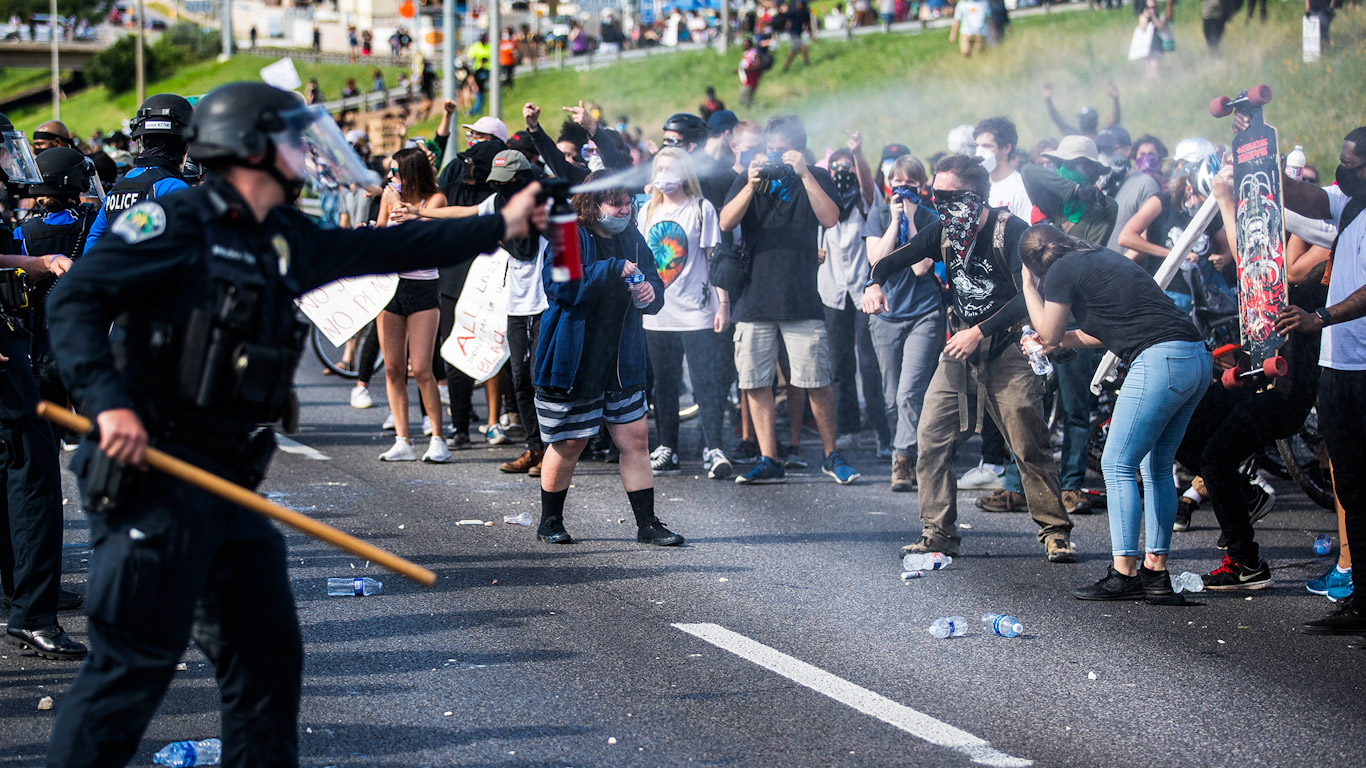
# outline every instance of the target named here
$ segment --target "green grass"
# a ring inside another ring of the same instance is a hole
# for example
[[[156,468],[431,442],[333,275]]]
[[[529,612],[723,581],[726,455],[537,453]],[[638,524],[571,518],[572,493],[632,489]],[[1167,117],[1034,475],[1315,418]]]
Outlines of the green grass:
[[[148,85],[147,94],[170,92],[188,96],[203,94],[220,84],[240,80],[259,80],[259,69],[273,62],[273,58],[249,55],[239,55],[222,64],[215,61],[202,62],[184,68],[171,77]],[[138,105],[135,92],[113,95],[102,87],[92,87],[73,95],[62,104],[62,119],[77,135],[88,136],[97,128],[107,132],[121,127],[121,121],[132,116]],[[349,77],[355,77],[361,90],[368,90],[372,66],[362,64],[354,65],[316,64],[300,61],[295,64],[304,82],[315,77],[327,98],[337,98]],[[51,118],[50,106],[44,104],[20,109],[7,113],[17,127],[30,131],[38,124]],[[382,67],[388,83],[393,85],[402,68]]]
[[[6,99],[37,87],[44,87],[50,85],[51,69],[31,69],[7,68],[0,70],[0,99]]]
[[[1205,52],[1197,3],[1178,3],[1175,28],[1178,50],[1165,56],[1159,78],[1146,78],[1143,62],[1126,61],[1134,20],[1130,10],[1065,12],[1016,20],[1004,45],[964,61],[941,29],[918,35],[868,35],[845,41],[823,41],[811,46],[812,67],[796,64],[790,74],[766,73],[753,109],[738,108],[737,49],[724,58],[711,51],[662,55],[587,72],[566,70],[519,71],[518,86],[504,95],[503,118],[514,130],[521,126],[520,107],[528,99],[543,106],[546,126],[559,125],[550,113],[580,98],[600,103],[608,121],[623,113],[657,139],[657,127],[673,111],[694,110],[708,84],[743,118],[761,120],[776,113],[795,112],[804,117],[815,149],[843,144],[846,130],[861,129],[870,147],[898,140],[925,157],[943,148],[950,128],[1003,113],[1018,124],[1023,149],[1056,132],[1042,106],[1041,88],[1052,82],[1057,106],[1065,115],[1093,105],[1108,119],[1107,81],[1114,80],[1122,93],[1123,123],[1133,136],[1151,132],[1170,144],[1192,134],[1228,143],[1232,127],[1209,116],[1209,99],[1260,83],[1271,85],[1275,98],[1266,115],[1279,129],[1286,152],[1295,142],[1304,145],[1311,161],[1331,174],[1345,132],[1366,122],[1359,85],[1366,81],[1366,12],[1342,11],[1332,26],[1335,45],[1317,65],[1300,63],[1300,13],[1293,2],[1273,2],[1270,23],[1246,25],[1241,14],[1227,26],[1222,60]],[[430,136],[435,120],[415,130]]]

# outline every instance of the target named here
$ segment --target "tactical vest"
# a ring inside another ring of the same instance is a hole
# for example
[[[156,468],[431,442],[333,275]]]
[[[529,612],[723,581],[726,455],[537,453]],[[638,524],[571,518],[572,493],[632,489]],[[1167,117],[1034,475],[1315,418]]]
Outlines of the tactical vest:
[[[159,166],[145,166],[146,170],[134,177],[126,177],[115,184],[106,195],[104,205],[106,220],[111,223],[122,213],[137,204],[156,197],[155,184],[163,179],[180,179],[179,174]]]
[[[75,260],[83,253],[86,240],[98,210],[92,205],[83,205],[71,211],[76,220],[66,224],[51,224],[42,217],[29,218],[21,224],[25,249],[29,256],[64,255]],[[57,282],[56,278],[49,276],[31,287],[28,329],[37,332],[46,329],[46,298]]]

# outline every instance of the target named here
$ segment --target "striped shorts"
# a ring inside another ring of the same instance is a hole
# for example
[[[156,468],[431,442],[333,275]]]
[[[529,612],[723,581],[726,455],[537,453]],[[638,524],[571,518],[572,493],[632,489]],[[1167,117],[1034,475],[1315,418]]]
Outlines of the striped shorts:
[[[561,401],[545,399],[538,391],[534,399],[542,440],[547,444],[575,439],[590,438],[598,432],[600,421],[612,424],[626,424],[645,418],[647,410],[644,388],[628,391],[609,391],[596,397]]]

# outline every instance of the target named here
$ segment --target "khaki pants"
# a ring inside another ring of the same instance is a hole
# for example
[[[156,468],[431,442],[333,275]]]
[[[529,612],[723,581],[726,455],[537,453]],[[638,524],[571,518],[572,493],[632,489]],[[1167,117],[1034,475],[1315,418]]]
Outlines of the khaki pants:
[[[1069,536],[1072,524],[1061,503],[1056,470],[1049,451],[1043,402],[1045,393],[1044,378],[1033,373],[1027,360],[1016,348],[1004,349],[980,371],[964,362],[942,357],[925,396],[917,437],[919,456],[917,471],[922,535],[951,552],[956,551],[961,540],[957,532],[957,479],[952,466],[958,446],[973,433],[978,409],[977,396],[1000,428],[1019,466],[1030,515],[1039,526],[1038,539]]]

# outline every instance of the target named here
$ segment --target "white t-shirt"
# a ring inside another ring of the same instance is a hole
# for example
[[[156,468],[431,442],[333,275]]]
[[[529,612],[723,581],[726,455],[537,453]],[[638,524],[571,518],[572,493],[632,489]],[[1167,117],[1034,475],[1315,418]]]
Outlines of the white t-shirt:
[[[1332,266],[1327,305],[1332,306],[1343,301],[1366,283],[1366,213],[1357,216],[1345,231],[1340,232]],[[1322,367],[1346,371],[1366,371],[1366,317],[1351,321],[1326,327],[1322,332],[1320,362]],[[1349,198],[1336,186],[1323,187],[1328,196],[1333,222],[1339,223]]]
[[[844,309],[849,300],[857,308],[861,302],[865,285],[870,275],[870,268],[863,231],[866,225],[866,216],[855,207],[844,221],[839,222],[833,228],[820,228],[819,247],[825,251],[825,258],[818,270],[817,288],[823,304],[832,309]]]
[[[960,0],[955,9],[954,19],[960,23],[959,34],[966,35],[986,36],[987,31],[987,21],[989,14],[987,4],[978,0]]]
[[[1029,224],[1032,216],[1033,205],[1026,191],[1022,175],[1016,171],[1000,181],[991,181],[988,202],[989,207],[1005,207],[1016,217]]]
[[[662,208],[651,217],[652,201],[645,203],[638,216],[638,227],[654,255],[656,269],[665,287],[663,308],[656,314],[643,316],[643,328],[653,331],[687,331],[712,329],[718,302],[709,280],[705,249],[714,247],[720,240],[718,216],[711,203],[702,198],[670,210]]]
[[[549,307],[542,280],[542,270],[544,253],[548,243],[545,238],[541,238],[536,251],[537,255],[534,260],[526,261],[509,257],[505,278],[508,290],[508,301],[507,312],[508,316],[526,316],[539,315]],[[478,205],[478,215],[490,215],[496,212],[495,207],[496,195],[491,195]]]

